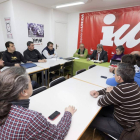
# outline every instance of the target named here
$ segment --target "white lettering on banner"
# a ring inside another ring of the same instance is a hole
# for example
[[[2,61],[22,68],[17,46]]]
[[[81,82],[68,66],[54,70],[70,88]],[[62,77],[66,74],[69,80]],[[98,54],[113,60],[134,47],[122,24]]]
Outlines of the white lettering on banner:
[[[83,43],[83,30],[84,18],[84,14],[82,14],[81,17],[80,30],[80,44]]]
[[[102,29],[103,34],[103,38],[104,39],[100,40],[100,43],[106,46],[113,46],[113,42],[112,38],[114,37],[114,42],[116,46],[120,45],[124,45],[122,44],[126,43],[126,47],[128,48],[132,48],[136,46],[140,43],[140,38],[136,40],[135,37],[140,30],[140,21],[136,26],[121,39],[119,38],[129,29],[130,25],[131,24],[125,24],[119,29],[114,33],[114,26],[103,26]],[[106,15],[104,19],[104,23],[108,25],[112,24],[115,20],[116,19],[115,15],[111,14],[107,15]]]

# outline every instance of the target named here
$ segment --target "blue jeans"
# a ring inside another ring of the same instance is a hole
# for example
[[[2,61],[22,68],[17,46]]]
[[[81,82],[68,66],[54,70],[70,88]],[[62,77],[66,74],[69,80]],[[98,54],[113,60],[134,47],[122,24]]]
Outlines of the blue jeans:
[[[115,119],[113,115],[114,110],[114,106],[110,105],[112,106],[103,107],[102,109],[93,121],[90,126],[90,127],[95,128],[96,128],[101,131],[105,133],[109,134],[115,138],[119,139],[121,134],[124,129],[122,127]]]

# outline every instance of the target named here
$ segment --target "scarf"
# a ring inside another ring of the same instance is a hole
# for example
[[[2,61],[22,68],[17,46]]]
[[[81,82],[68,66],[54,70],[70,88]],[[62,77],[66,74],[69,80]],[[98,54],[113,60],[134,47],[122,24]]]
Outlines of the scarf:
[[[30,100],[31,99],[27,99],[23,100],[19,100],[11,102],[13,106],[14,105],[21,106],[24,108],[29,108]]]

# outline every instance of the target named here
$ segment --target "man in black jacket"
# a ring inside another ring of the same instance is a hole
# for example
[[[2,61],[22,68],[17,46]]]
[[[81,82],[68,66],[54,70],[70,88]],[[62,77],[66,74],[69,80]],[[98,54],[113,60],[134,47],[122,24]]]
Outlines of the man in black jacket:
[[[13,42],[8,41],[8,42],[5,43],[5,45],[7,49],[3,54],[3,59],[5,67],[6,66],[20,66],[20,64],[21,62],[26,63],[31,63],[31,61],[29,61],[25,60],[21,53],[17,51],[16,50]]]
[[[87,61],[94,59],[95,60],[99,60],[100,62],[101,63],[109,61],[108,60],[107,52],[103,50],[103,45],[102,44],[98,44],[97,46],[97,50],[94,50],[92,54],[88,59],[87,57]]]
[[[3,71],[5,69],[2,69],[4,66],[4,61],[2,59],[2,53],[0,53],[0,72],[1,74],[1,69]],[[34,90],[35,89],[39,87],[38,83],[34,81],[30,81],[32,82],[32,86]]]
[[[24,51],[24,58],[28,61],[37,62],[42,63],[46,62],[46,58],[45,60],[38,50],[34,49],[34,45],[33,42],[29,41],[27,43],[28,49]]]

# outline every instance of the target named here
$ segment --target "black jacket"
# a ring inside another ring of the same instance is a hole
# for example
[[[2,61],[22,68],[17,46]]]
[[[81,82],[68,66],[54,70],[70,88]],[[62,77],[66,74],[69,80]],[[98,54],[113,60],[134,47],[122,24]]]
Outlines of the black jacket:
[[[13,52],[15,53],[10,53],[6,50],[3,55],[3,59],[5,67],[6,66],[13,66],[17,63],[21,63],[21,62],[25,63],[28,61],[26,60],[25,60],[21,53],[17,51]]]
[[[31,51],[28,49],[24,51],[24,57],[27,61],[38,62],[38,60],[39,60],[42,59],[40,60],[44,59],[38,50],[34,49],[35,50]]]
[[[101,51],[103,52],[101,52],[99,60],[101,61],[102,60],[105,62],[109,61],[108,60],[107,52],[103,50]],[[94,50],[91,56],[90,55],[90,59],[92,59],[96,60],[97,50]]]

